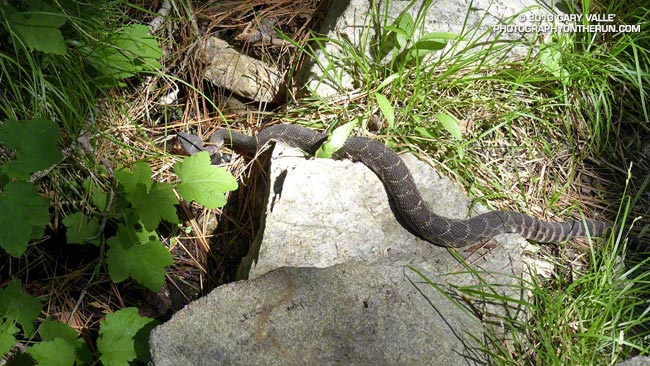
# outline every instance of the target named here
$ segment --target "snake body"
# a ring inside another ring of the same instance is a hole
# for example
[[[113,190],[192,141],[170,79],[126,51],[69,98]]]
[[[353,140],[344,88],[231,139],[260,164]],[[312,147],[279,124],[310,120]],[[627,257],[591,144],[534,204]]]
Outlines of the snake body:
[[[338,151],[333,154],[334,159],[348,159],[361,162],[369,168],[379,177],[385,188],[392,208],[399,222],[413,234],[433,244],[448,247],[460,247],[485,241],[497,235],[505,233],[516,233],[528,239],[541,243],[565,241],[573,237],[588,236],[596,237],[605,235],[611,226],[605,222],[589,220],[579,220],[563,222],[545,222],[517,212],[507,211],[493,211],[466,219],[452,219],[436,215],[425,203],[406,165],[396,153],[378,141],[363,137],[351,136]],[[273,140],[314,155],[322,143],[326,141],[327,134],[296,125],[282,124],[270,126],[262,130],[254,137],[225,129],[217,130],[209,139],[216,144],[222,141],[229,143],[235,148],[239,148],[254,152],[259,150]]]

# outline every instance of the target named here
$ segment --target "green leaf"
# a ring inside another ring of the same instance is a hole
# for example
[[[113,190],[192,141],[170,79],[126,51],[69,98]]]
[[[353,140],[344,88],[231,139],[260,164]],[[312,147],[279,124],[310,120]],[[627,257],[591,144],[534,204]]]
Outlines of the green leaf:
[[[61,338],[68,342],[74,342],[78,339],[78,335],[75,330],[71,328],[68,324],[48,318],[40,325],[38,332],[41,337],[41,340],[45,341],[52,340],[56,338]]]
[[[67,48],[63,37],[59,28],[65,24],[67,20],[65,15],[61,13],[55,8],[39,0],[25,0],[24,2],[28,7],[28,11],[20,12],[13,8],[8,4],[3,5],[6,12],[6,25],[13,30],[27,49],[40,51],[46,53],[61,55],[66,54]]]
[[[440,41],[461,40],[464,38],[453,32],[429,32],[422,36],[418,41],[423,41],[423,42],[435,40]]]
[[[15,159],[0,166],[0,170],[11,178],[15,178],[21,180],[25,180],[29,179],[32,173],[38,171],[46,169],[59,162],[62,158],[61,150],[58,145],[58,140],[60,132],[59,128],[56,123],[45,119],[35,119],[31,120],[9,120],[0,126],[0,143],[10,149],[15,150]]]
[[[431,32],[424,35],[409,48],[404,50],[400,56],[404,63],[408,65],[414,65],[422,61],[425,56],[430,54],[435,51],[443,49],[447,44],[448,40],[455,40],[459,38],[456,34],[449,32]]]
[[[422,137],[434,139],[436,137],[426,128],[421,126],[416,128],[415,127],[415,131]]]
[[[138,161],[134,166],[133,171],[123,168],[117,171],[115,175],[117,180],[124,188],[125,192],[135,192],[137,184],[143,184],[148,191],[153,183],[152,178],[152,171],[148,164],[144,161]]]
[[[563,67],[562,62],[562,53],[560,47],[558,43],[551,43],[542,48],[539,53],[539,58],[541,63],[547,71],[557,78],[561,79],[565,84],[569,79],[569,72]]]
[[[413,65],[417,63],[420,63],[425,56],[430,54],[434,51],[443,49],[446,45],[446,41],[429,40],[427,41],[419,41],[414,44],[412,48],[411,48],[405,53],[404,60],[408,65]]]
[[[169,252],[165,247],[158,239],[155,233],[143,231],[129,233],[124,231],[134,231],[121,225],[118,229],[118,235],[109,238],[107,242],[109,246],[107,253],[107,258],[108,270],[112,280],[117,283],[123,281],[129,276],[152,291],[157,292],[164,283],[166,274],[165,267],[173,264],[173,258]],[[137,242],[129,241],[124,241],[134,236],[138,237]]]
[[[222,207],[226,202],[224,192],[237,189],[237,181],[227,170],[211,165],[209,154],[205,150],[194,155],[187,157],[182,161],[175,164],[174,169],[176,173],[183,183],[177,184],[177,189],[180,195],[186,200],[193,200],[206,207],[211,208],[215,208]]]
[[[134,339],[135,343],[135,349],[137,356],[137,360],[143,364],[147,364],[150,360],[151,356],[149,345],[149,336],[151,332],[156,326],[160,325],[160,322],[154,319],[138,331]]]
[[[62,221],[66,228],[66,234],[67,242],[71,244],[79,244],[90,243],[97,246],[101,243],[99,235],[100,225],[97,217],[89,217],[80,212],[76,212],[65,217]]]
[[[386,26],[384,31],[388,31],[387,43],[383,46],[387,49],[389,45],[393,49],[398,50],[406,45],[406,41],[411,35],[405,30],[396,25],[393,26]]]
[[[108,314],[105,320],[101,322],[97,344],[97,348],[101,355],[100,360],[104,366],[128,366],[131,361],[135,360],[137,356],[136,349],[136,335],[142,329],[151,323],[153,319],[146,317],[142,317],[138,315],[138,309],[132,307],[120,310],[112,314]]]
[[[397,40],[400,48],[406,47],[410,39],[412,39],[414,33],[415,25],[414,21],[409,12],[404,12],[396,19],[397,27],[404,32],[396,32]]]
[[[375,98],[379,107],[379,108],[386,119],[391,130],[394,128],[395,118],[394,109],[391,104],[385,96],[379,93],[375,93]]]
[[[443,113],[439,113],[435,115],[435,116],[445,129],[455,138],[462,141],[462,134],[457,120],[452,116],[448,114]]]
[[[33,323],[39,316],[42,306],[39,300],[23,291],[19,280],[12,280],[4,289],[0,289],[0,315],[12,322],[14,321],[20,324],[26,336],[30,336],[34,328]]]
[[[4,355],[8,353],[14,345],[16,345],[17,341],[14,335],[18,333],[19,329],[15,326],[13,321],[8,320],[4,320],[0,316],[0,355]]]
[[[147,193],[145,186],[141,184],[137,186],[135,192],[127,195],[127,198],[139,215],[144,227],[148,230],[155,230],[158,226],[161,220],[164,219],[171,223],[180,223],[177,215],[175,205],[178,201],[172,191],[173,187],[171,184],[155,182]]]
[[[82,47],[78,50],[85,55],[86,59],[104,78],[103,82],[104,86],[116,85],[124,85],[118,80],[131,77],[142,71],[156,71],[162,67],[159,62],[162,52],[155,37],[148,34],[149,29],[146,25],[132,24],[113,35],[101,45],[92,47],[86,46]]]
[[[34,190],[34,185],[24,182],[12,182],[5,185],[4,192],[0,193],[0,222],[2,222],[0,229],[0,246],[9,254],[16,257],[21,256],[25,251],[30,240],[42,236],[44,228],[49,222],[49,208],[50,204],[48,200],[39,196]]]
[[[357,123],[357,118],[335,129],[328,137],[327,141],[322,144],[317,151],[315,155],[318,158],[331,158],[333,154],[337,151],[344,145]]]
[[[39,328],[38,332],[41,337],[42,341],[52,341],[56,339],[62,339],[67,343],[73,346],[75,350],[75,358],[78,364],[85,364],[90,362],[94,359],[92,353],[85,343],[83,339],[79,338],[78,333],[67,324],[47,318]]]
[[[136,211],[147,230],[153,230],[157,228],[161,220],[164,219],[171,223],[179,223],[175,205],[178,201],[172,191],[173,186],[169,184],[156,182],[152,182],[151,177],[151,170],[149,166],[146,162],[141,161],[135,164],[133,172],[125,169],[119,170],[116,174],[116,178],[122,185],[126,194],[126,198]]]
[[[67,342],[61,338],[56,338],[49,341],[45,341],[34,345],[26,351],[32,356],[39,366],[73,366],[75,362],[75,349],[74,345]]]
[[[384,88],[388,85],[392,83],[392,81],[400,77],[401,75],[398,73],[393,73],[383,80],[377,88],[376,90],[378,91],[383,89]]]
[[[132,60],[137,66],[137,71],[146,70],[154,71],[163,68],[159,61],[162,56],[162,51],[155,37],[149,34],[150,29],[147,25],[139,24],[131,24],[123,29],[114,39],[113,44],[122,50],[133,53],[131,54],[137,57],[137,60]]]

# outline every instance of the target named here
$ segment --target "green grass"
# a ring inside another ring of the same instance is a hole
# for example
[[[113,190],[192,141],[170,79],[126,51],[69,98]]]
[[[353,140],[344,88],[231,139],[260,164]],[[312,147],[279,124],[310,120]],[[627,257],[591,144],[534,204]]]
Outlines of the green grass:
[[[606,157],[620,148],[624,132],[634,137],[647,128],[648,113],[644,104],[647,98],[649,53],[646,32],[623,34],[556,35],[537,45],[541,51],[512,60],[505,58],[518,44],[514,42],[495,42],[485,49],[476,49],[487,32],[482,33],[468,27],[462,43],[451,41],[449,35],[432,36],[437,41],[453,45],[441,56],[425,64],[419,64],[417,59],[409,63],[399,56],[388,58],[381,51],[393,47],[396,33],[414,36],[401,41],[406,50],[417,48],[418,39],[412,32],[420,27],[418,18],[410,22],[397,19],[394,23],[378,16],[380,24],[372,28],[390,30],[374,37],[363,31],[359,48],[346,40],[332,41],[342,50],[340,55],[324,54],[330,65],[325,74],[349,97],[343,102],[314,99],[313,104],[304,103],[290,113],[296,113],[295,121],[310,120],[308,124],[329,128],[361,115],[363,129],[373,113],[383,116],[375,94],[379,93],[392,103],[394,122],[389,118],[381,132],[395,148],[421,152],[432,158],[477,198],[486,195],[491,199],[497,191],[510,201],[518,202],[516,208],[550,214],[586,206],[593,202],[580,202],[573,182],[583,173],[585,159]],[[610,202],[617,202],[630,159],[643,166],[641,156],[613,156],[608,162],[622,168],[611,174],[619,174]],[[634,21],[647,28],[647,9],[637,8],[632,13],[617,9],[627,16],[621,22]],[[352,78],[353,92],[345,91],[340,77],[346,71]],[[462,137],[442,121],[442,117],[459,121]],[[321,123],[314,123],[309,110],[318,110]],[[596,184],[609,184],[610,175],[603,175]],[[573,202],[560,202],[561,195],[577,199]],[[324,39],[316,38],[317,47],[322,47]],[[540,187],[531,193],[527,187],[531,185]]]
[[[647,355],[650,350],[650,328],[648,324],[650,293],[650,274],[647,270],[650,258],[646,256],[642,259],[628,248],[621,232],[613,234],[602,246],[596,246],[602,241],[595,241],[589,252],[590,256],[585,268],[576,270],[574,266],[554,262],[556,269],[551,278],[540,278],[533,270],[522,284],[521,293],[527,294],[522,298],[500,298],[503,303],[511,306],[522,305],[528,314],[525,319],[505,316],[501,318],[501,323],[509,332],[510,338],[514,341],[509,344],[488,331],[483,351],[490,354],[495,365],[613,365],[638,354]],[[471,291],[472,295],[484,300],[496,298],[492,292]],[[623,212],[620,219],[628,219]]]

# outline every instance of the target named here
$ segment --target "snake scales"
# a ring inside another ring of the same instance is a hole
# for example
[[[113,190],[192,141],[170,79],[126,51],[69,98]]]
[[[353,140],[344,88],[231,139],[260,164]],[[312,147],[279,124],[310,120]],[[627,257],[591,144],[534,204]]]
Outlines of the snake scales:
[[[611,226],[601,221],[579,220],[564,222],[545,222],[520,213],[508,211],[494,211],[466,219],[450,219],[437,215],[427,207],[407,167],[399,156],[380,142],[364,137],[351,136],[339,150],[333,154],[334,159],[349,159],[362,162],[378,176],[384,185],[392,208],[399,222],[412,233],[433,244],[449,247],[460,247],[484,241],[502,233],[517,233],[526,238],[538,242],[558,242],[581,236],[603,236]],[[199,139],[183,132],[179,133],[185,147],[189,142],[194,147],[186,148],[188,152],[204,150],[214,153],[217,145],[226,141],[235,147],[254,152],[262,148],[271,141],[276,141],[302,150],[313,155],[327,138],[327,134],[295,125],[281,124],[268,127],[253,137],[225,129],[217,130],[210,139],[214,146],[203,147]]]

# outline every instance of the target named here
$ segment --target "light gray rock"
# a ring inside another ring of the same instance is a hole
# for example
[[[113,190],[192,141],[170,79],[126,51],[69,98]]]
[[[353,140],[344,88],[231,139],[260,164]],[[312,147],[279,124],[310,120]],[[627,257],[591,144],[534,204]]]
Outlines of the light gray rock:
[[[270,163],[270,195],[268,199],[264,231],[253,244],[239,271],[243,278],[256,278],[276,269],[286,267],[327,267],[346,262],[371,263],[389,260],[398,266],[425,261],[434,265],[436,275],[445,276],[447,282],[456,286],[477,286],[483,281],[496,285],[499,295],[516,299],[520,297],[519,279],[524,275],[524,253],[531,245],[518,234],[506,234],[495,237],[487,243],[455,250],[453,256],[447,248],[435,246],[413,235],[401,226],[390,208],[383,184],[371,170],[361,163],[328,159],[307,159],[302,152],[277,144]],[[471,201],[457,185],[411,154],[403,154],[402,157],[413,176],[427,205],[438,214],[450,218],[464,218],[486,212],[486,208],[479,204],[471,206]],[[501,316],[506,313],[502,303],[477,305],[486,314]],[[493,328],[495,334],[503,334],[504,330]],[[254,261],[249,276],[244,275]],[[523,319],[527,315],[518,312],[518,318]]]
[[[463,308],[423,281],[421,277],[407,268],[386,261],[372,265],[348,263],[328,268],[281,268],[254,280],[233,283],[222,286],[178,312],[170,321],[153,330],[150,340],[153,364],[157,366],[215,365],[283,365],[379,365],[486,365],[485,358],[478,352],[475,337],[480,337],[481,325],[468,308]],[[444,279],[434,276],[435,263],[423,262],[414,265],[447,290]]]
[[[265,227],[262,241],[253,247],[252,252],[260,254],[248,277],[255,278],[280,267],[326,267],[350,261],[371,262],[389,258],[396,263],[406,263],[426,259],[435,261],[440,273],[456,272],[460,269],[458,261],[444,248],[435,246],[414,236],[399,224],[390,208],[384,187],[375,174],[363,164],[329,159],[308,159],[298,150],[276,147],[271,161],[270,178],[272,196],[268,199]],[[411,172],[427,204],[439,215],[452,218],[463,218],[487,211],[485,207],[477,205],[470,211],[471,202],[458,186],[446,178],[442,178],[433,168],[409,153],[401,156]],[[515,276],[521,273],[520,263],[515,259],[520,257],[527,242],[519,236],[510,234],[496,237],[483,248],[460,249],[459,254],[477,270],[507,273]]]
[[[309,160],[294,150],[280,149],[272,160],[272,181],[282,185],[272,187],[262,249],[252,280],[233,283],[221,287],[177,313],[170,321],[155,329],[150,339],[153,361],[155,365],[409,365],[484,365],[487,359],[477,349],[484,330],[479,319],[489,319],[506,311],[502,303],[472,303],[457,292],[458,286],[476,286],[498,283],[498,293],[516,298],[520,295],[516,287],[510,287],[522,273],[520,258],[523,239],[513,235],[502,235],[485,247],[457,251],[458,259],[444,248],[435,247],[415,237],[399,226],[386,202],[386,194],[379,180],[362,164],[347,161]],[[467,216],[469,200],[454,184],[438,176],[432,168],[407,154],[405,160],[423,191],[424,197],[445,216],[462,217]],[[417,275],[412,269],[419,271],[434,282],[444,295]],[[519,309],[508,307],[511,317]]]

